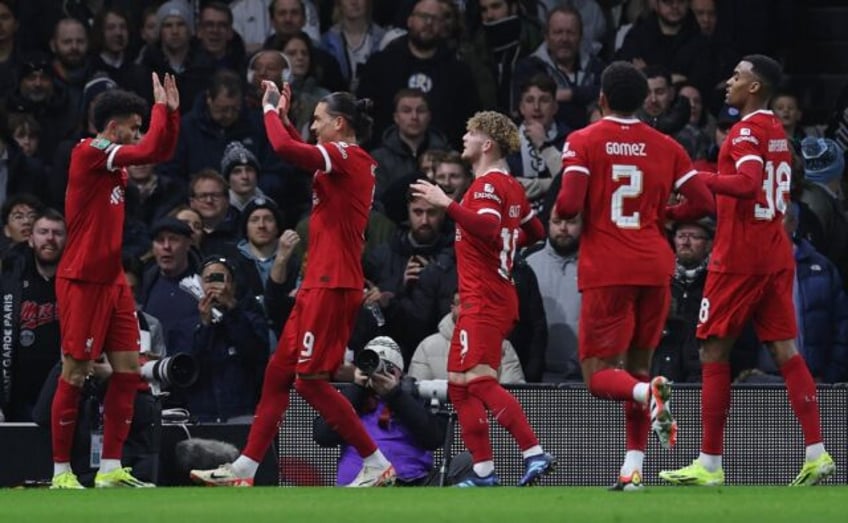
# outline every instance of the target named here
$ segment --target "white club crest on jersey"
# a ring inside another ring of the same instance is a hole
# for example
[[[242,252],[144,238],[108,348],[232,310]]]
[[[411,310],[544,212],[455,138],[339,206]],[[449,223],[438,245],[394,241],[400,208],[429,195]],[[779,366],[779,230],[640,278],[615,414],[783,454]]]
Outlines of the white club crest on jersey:
[[[112,190],[110,194],[110,205],[117,205],[121,204],[124,200],[124,191],[122,187],[117,184]]]
[[[484,192],[489,193],[493,193],[494,191],[494,187],[490,184],[486,183],[485,185],[484,183]]]
[[[564,158],[572,158],[576,156],[576,152],[572,150],[570,150],[570,143],[566,142],[563,149],[562,156]]]

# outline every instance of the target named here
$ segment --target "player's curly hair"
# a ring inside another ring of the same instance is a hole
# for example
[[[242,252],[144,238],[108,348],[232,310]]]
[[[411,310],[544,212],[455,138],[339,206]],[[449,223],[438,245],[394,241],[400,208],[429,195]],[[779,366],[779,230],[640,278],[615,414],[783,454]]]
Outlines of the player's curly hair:
[[[605,96],[610,109],[615,112],[627,115],[635,113],[643,104],[648,94],[648,86],[646,76],[630,62],[622,61],[615,61],[605,68],[601,76],[601,91]]]
[[[109,120],[116,118],[122,118],[137,114],[143,118],[147,115],[148,109],[148,105],[146,101],[137,94],[127,91],[119,89],[110,89],[97,96],[94,101],[93,116],[93,122],[97,132],[102,132],[105,128]]]
[[[468,120],[466,128],[470,131],[478,131],[492,138],[497,144],[503,156],[516,152],[520,150],[520,141],[518,129],[514,122],[510,118],[503,114],[495,111],[482,111],[477,113]]]

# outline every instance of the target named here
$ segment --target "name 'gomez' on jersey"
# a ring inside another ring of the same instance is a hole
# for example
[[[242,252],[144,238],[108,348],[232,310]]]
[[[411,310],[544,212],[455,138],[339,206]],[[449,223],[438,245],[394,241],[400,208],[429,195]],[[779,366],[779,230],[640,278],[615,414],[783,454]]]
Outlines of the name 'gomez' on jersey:
[[[365,239],[365,232],[374,193],[376,162],[358,145],[341,142],[329,142],[317,146],[324,158],[325,165],[323,170],[316,171],[313,178],[313,204],[309,224],[308,250],[303,288],[337,288],[360,289],[364,288],[364,277],[361,260]]]
[[[742,199],[716,194],[717,226],[709,267],[710,271],[740,274],[768,274],[784,269],[794,269],[794,263],[791,244],[783,226],[783,218],[789,202],[792,158],[788,141],[780,121],[771,111],[757,111],[747,115],[732,127],[720,150],[718,162],[718,176],[737,173],[740,166],[746,162],[758,162],[762,169],[761,188],[754,199]]]
[[[512,278],[512,268],[521,225],[533,218],[534,214],[526,197],[524,189],[510,174],[499,171],[490,171],[473,181],[463,197],[461,205],[478,214],[492,214],[500,219],[499,236],[493,240],[486,240],[464,232],[460,225],[456,226],[455,249],[457,260],[460,297],[463,303],[463,312],[476,313],[483,307],[489,312],[494,311],[498,318],[509,320],[517,319],[517,297]]]
[[[618,285],[667,285],[674,271],[674,256],[664,231],[665,211],[670,193],[696,174],[684,149],[677,142],[636,119],[605,117],[600,121],[569,135],[563,150],[564,173],[577,173],[590,177],[583,214],[584,227],[580,240],[580,254],[578,258],[578,285],[580,289]]]

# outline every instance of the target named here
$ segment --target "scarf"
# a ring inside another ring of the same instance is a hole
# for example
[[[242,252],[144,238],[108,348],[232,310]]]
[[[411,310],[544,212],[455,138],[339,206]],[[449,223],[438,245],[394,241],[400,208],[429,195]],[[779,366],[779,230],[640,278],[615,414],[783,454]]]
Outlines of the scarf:
[[[676,266],[674,278],[687,286],[692,283],[705,271],[706,271],[709,260],[709,255],[700,264],[693,268],[688,269],[676,261]]]
[[[522,166],[523,172],[522,176],[526,178],[539,178],[552,177],[548,171],[546,163],[539,149],[534,146],[528,135],[523,122],[519,128],[521,151]],[[548,130],[546,135],[547,141],[555,140],[557,132],[556,125],[554,122]]]

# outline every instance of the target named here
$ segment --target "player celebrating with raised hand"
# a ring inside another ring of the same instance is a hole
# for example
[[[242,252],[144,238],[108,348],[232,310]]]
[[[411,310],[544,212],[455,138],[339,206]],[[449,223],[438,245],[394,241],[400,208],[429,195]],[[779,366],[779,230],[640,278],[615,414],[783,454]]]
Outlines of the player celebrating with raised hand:
[[[660,472],[661,479],[683,485],[721,485],[724,481],[722,462],[723,435],[731,398],[729,354],[736,338],[746,323],[752,320],[758,339],[766,344],[784,378],[791,406],[801,425],[806,446],[805,463],[791,485],[816,485],[835,472],[835,464],[823,446],[815,383],[795,344],[797,330],[793,299],[794,262],[793,249],[782,223],[789,200],[792,158],[791,150],[780,121],[767,107],[781,80],[781,67],[774,59],[763,55],[748,55],[739,62],[727,83],[726,103],[740,110],[742,117],[731,129],[720,150],[717,173],[703,176],[710,189],[717,194],[717,227],[699,317],[697,335],[702,341],[700,352],[702,367],[702,439],[700,456],[690,465],[678,470]]]
[[[411,185],[415,197],[421,197],[436,207],[444,209],[457,224],[455,248],[459,281],[460,311],[449,352],[448,367],[448,392],[461,426],[463,439],[473,458],[473,472],[456,486],[465,487],[499,485],[499,480],[495,472],[486,410],[493,412],[497,421],[508,430],[521,449],[525,463],[525,472],[518,486],[530,485],[554,469],[555,457],[543,451],[518,401],[497,382],[497,371],[500,365],[502,343],[518,320],[518,299],[511,274],[516,247],[544,239],[543,225],[534,215],[521,185],[509,174],[505,156],[519,148],[519,135],[516,126],[505,116],[494,111],[479,112],[468,121],[462,157],[471,163],[475,177],[460,205],[446,195],[439,186],[423,180]]]
[[[644,102],[648,88],[644,75],[629,62],[613,62],[602,74],[599,104],[604,116],[600,121],[569,135],[563,150],[563,179],[555,210],[565,220],[582,213],[583,223],[578,264],[578,285],[582,295],[578,340],[582,372],[590,393],[598,398],[624,402],[627,453],[613,490],[639,490],[642,486],[642,464],[651,427],[666,449],[675,443],[677,426],[668,407],[671,391],[668,380],[660,375],[649,382],[650,359],[660,339],[671,301],[670,284],[676,262],[663,228],[667,217],[693,219],[714,210],[713,198],[692,167],[689,157],[678,143],[632,116]],[[668,197],[675,188],[686,197],[686,203],[667,209]]]
[[[341,363],[362,301],[365,284],[361,261],[366,226],[374,195],[376,163],[356,142],[368,139],[372,121],[365,113],[367,101],[357,101],[350,93],[336,92],[326,96],[316,106],[311,127],[317,138],[317,145],[305,144],[287,116],[291,102],[291,87],[286,83],[281,94],[274,83],[265,81],[263,101],[266,131],[275,152],[301,169],[313,171],[313,205],[309,223],[308,268],[276,350],[266,368],[262,393],[245,449],[236,461],[212,470],[192,470],[191,475],[196,482],[217,486],[251,486],[259,464],[277,433],[288,404],[291,385],[344,440],[357,450],[365,463],[349,487],[389,486],[395,481],[395,470],[366,431],[348,400],[328,382]]]
[[[147,103],[136,94],[116,89],[105,92],[95,99],[92,115],[98,136],[78,142],[71,154],[66,201],[67,245],[57,271],[56,292],[60,317],[62,368],[51,410],[51,432],[54,466],[51,489],[83,489],[70,466],[70,455],[76,427],[81,390],[95,360],[104,351],[113,370],[105,396],[102,459],[95,480],[95,487],[153,487],[131,476],[130,469],[121,467],[122,450],[132,422],[134,402],[140,379],[138,358],[140,338],[134,298],[123,273],[121,253],[125,206],[124,196],[128,178],[126,166],[165,162],[173,155],[179,132],[179,96],[174,77],[166,73],[163,86],[157,75],[152,73],[154,104],[148,133],[139,141],[143,115],[147,113]]]

